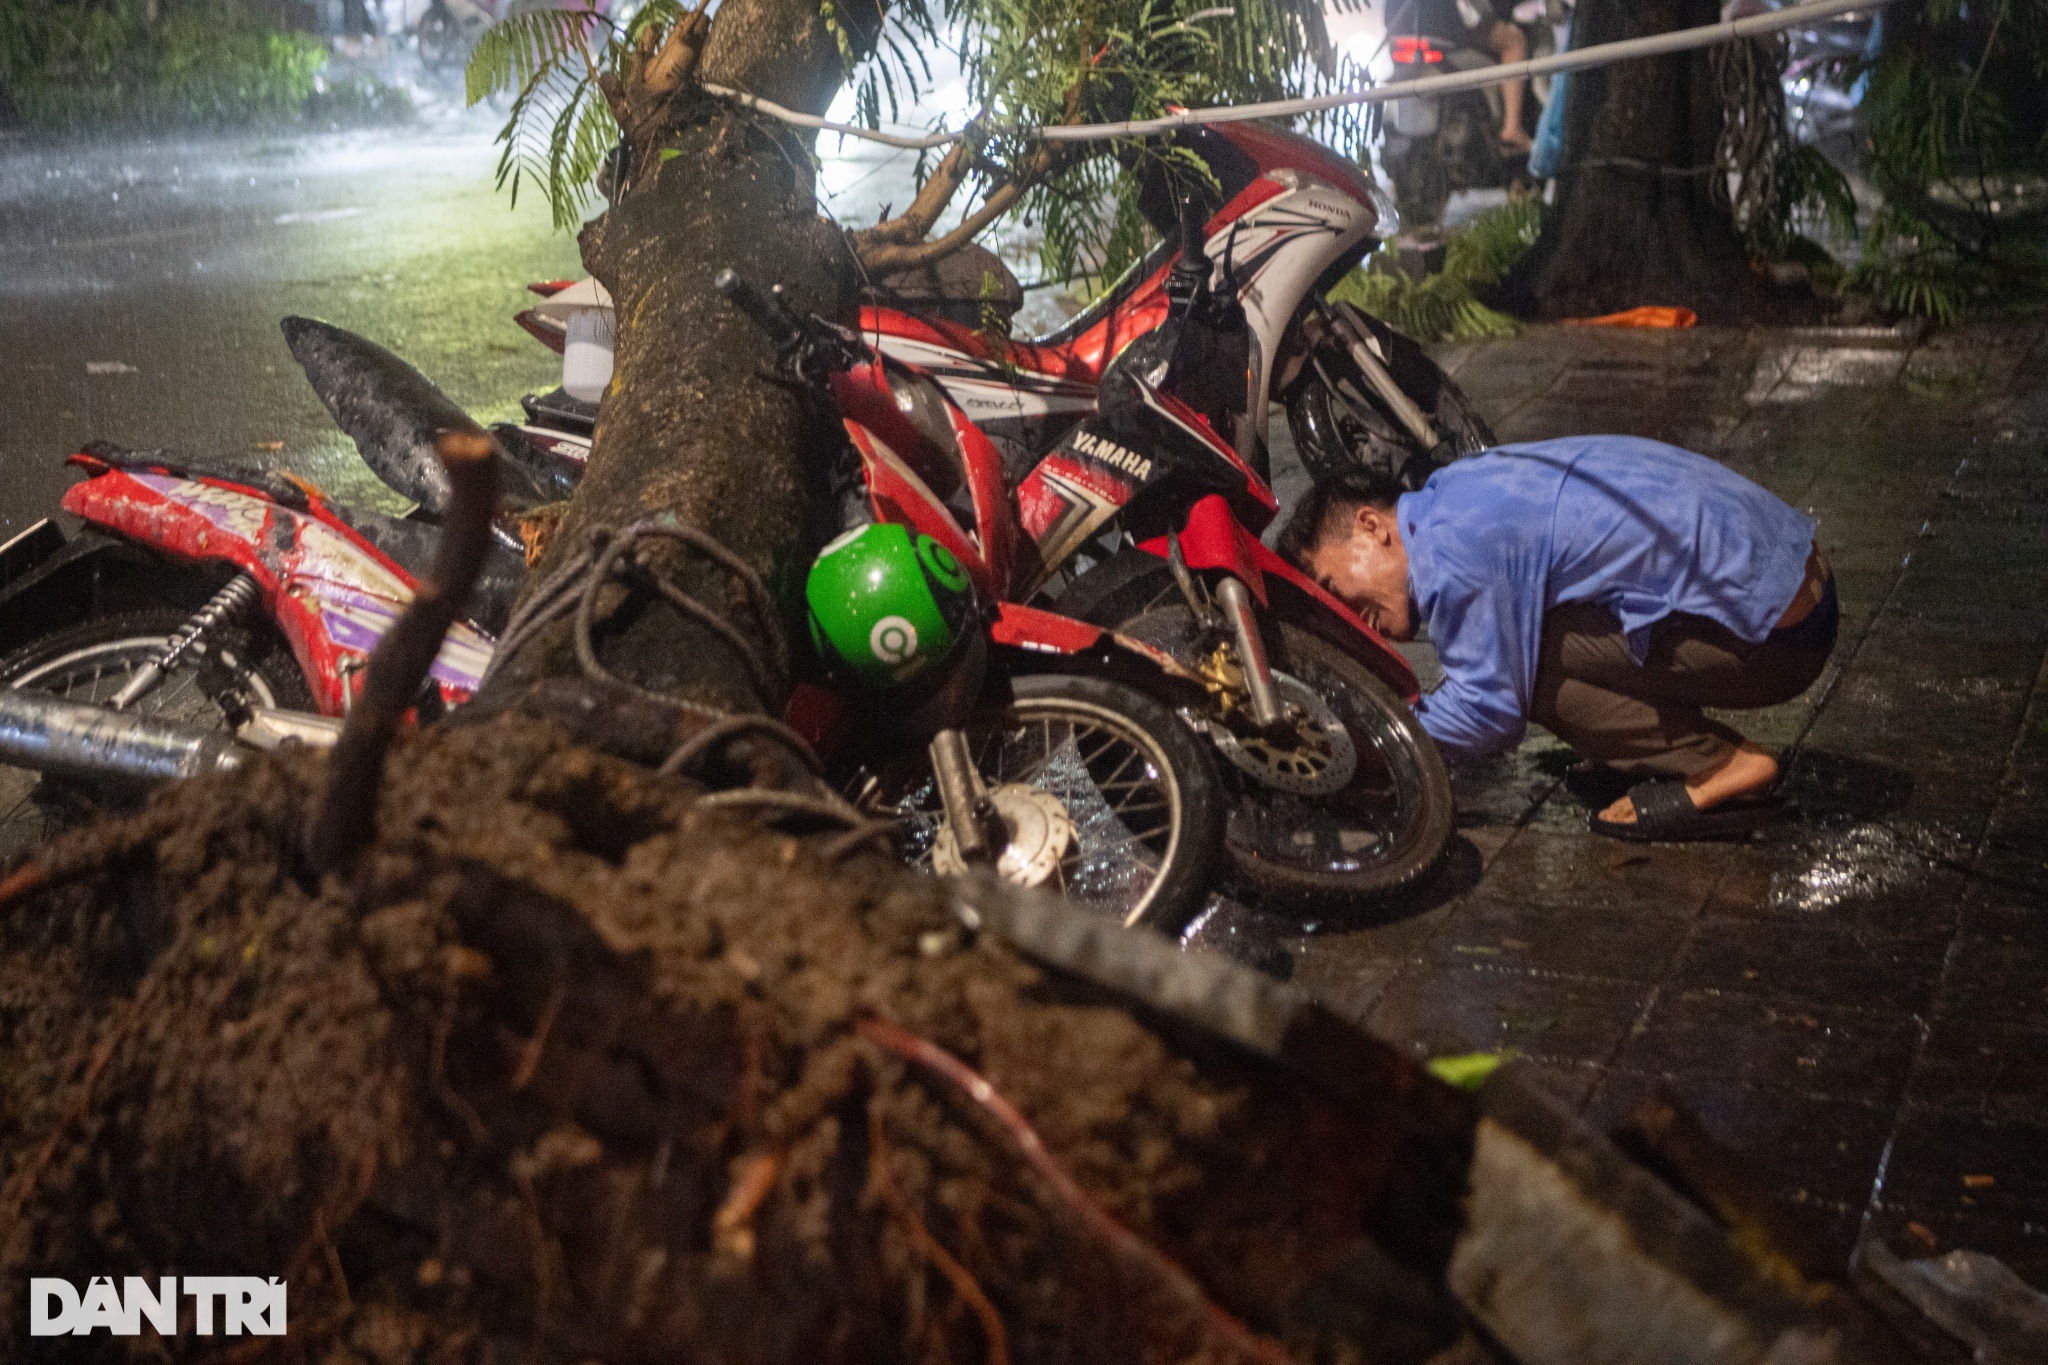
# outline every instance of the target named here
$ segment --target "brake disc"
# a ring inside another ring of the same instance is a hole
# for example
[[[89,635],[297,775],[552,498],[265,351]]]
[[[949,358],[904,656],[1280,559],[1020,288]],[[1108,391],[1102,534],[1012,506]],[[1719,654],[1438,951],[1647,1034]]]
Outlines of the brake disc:
[[[995,871],[1004,882],[1021,887],[1038,887],[1052,878],[1076,835],[1075,826],[1063,803],[1052,793],[1013,782],[997,787],[988,794],[1010,837],[998,858]],[[933,871],[939,875],[962,875],[969,869],[959,855],[954,829],[947,823],[939,830],[932,848]]]
[[[1255,734],[1239,734],[1222,723],[1212,723],[1208,730],[1217,748],[1232,765],[1269,787],[1299,795],[1328,795],[1344,789],[1356,772],[1358,755],[1354,740],[1327,702],[1304,683],[1276,669],[1272,674],[1274,684],[1294,723],[1291,737],[1277,741]]]

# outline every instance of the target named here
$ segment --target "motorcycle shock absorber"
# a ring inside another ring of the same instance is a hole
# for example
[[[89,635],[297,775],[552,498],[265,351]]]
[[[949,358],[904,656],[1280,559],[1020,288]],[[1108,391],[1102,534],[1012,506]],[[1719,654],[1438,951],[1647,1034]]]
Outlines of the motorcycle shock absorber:
[[[1249,697],[1249,708],[1254,723],[1263,729],[1273,727],[1283,719],[1283,709],[1273,682],[1272,671],[1256,621],[1250,591],[1238,578],[1226,575],[1217,586],[1215,596],[1231,629]]]
[[[1000,824],[973,759],[965,734],[956,726],[941,730],[929,743],[928,751],[946,820],[953,833],[956,850],[963,863],[993,862],[1001,850]]]
[[[261,587],[249,573],[241,572],[229,581],[176,632],[160,657],[144,664],[110,701],[111,709],[118,711],[125,709],[158,686],[180,659],[217,630],[246,616],[261,600]]]

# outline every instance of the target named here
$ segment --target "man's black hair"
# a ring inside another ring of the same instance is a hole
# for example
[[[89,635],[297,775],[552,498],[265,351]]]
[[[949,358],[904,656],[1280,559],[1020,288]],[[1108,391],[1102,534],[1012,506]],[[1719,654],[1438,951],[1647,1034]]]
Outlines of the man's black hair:
[[[1358,509],[1366,505],[1391,510],[1404,489],[1393,477],[1376,470],[1356,467],[1342,471],[1314,486],[1300,499],[1276,540],[1276,552],[1291,563],[1305,569],[1309,557],[1327,540],[1343,533]]]

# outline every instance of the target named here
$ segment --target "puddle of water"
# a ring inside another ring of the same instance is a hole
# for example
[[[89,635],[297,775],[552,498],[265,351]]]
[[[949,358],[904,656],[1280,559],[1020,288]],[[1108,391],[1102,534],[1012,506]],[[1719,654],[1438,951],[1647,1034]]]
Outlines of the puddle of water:
[[[1748,404],[1804,402],[1832,389],[1877,385],[1892,382],[1905,362],[1907,353],[1895,348],[1797,348],[1768,350],[1758,359],[1744,403]]]
[[[1772,875],[1770,898],[1772,909],[1820,913],[1834,910],[1858,902],[1911,890],[1928,880],[1935,857],[1960,860],[1969,856],[1970,842],[1958,832],[1941,826],[1917,823],[1860,822],[1840,830],[1825,833],[1807,841],[1808,858],[1800,869]]]

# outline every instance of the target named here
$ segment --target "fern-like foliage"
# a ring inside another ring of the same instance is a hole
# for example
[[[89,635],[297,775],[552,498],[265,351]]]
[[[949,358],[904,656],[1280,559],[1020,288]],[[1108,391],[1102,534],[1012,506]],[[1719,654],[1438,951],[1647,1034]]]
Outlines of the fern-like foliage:
[[[1319,0],[1239,0],[1225,9],[1208,0],[894,0],[875,31],[853,25],[853,0],[819,0],[819,14],[838,44],[860,120],[872,126],[897,118],[931,84],[930,52],[950,43],[967,77],[965,114],[976,119],[982,143],[958,207],[1022,177],[1032,184],[1018,207],[1026,224],[1038,228],[1046,276],[1108,281],[1149,245],[1132,172],[1148,165],[1193,185],[1215,183],[1200,157],[1163,139],[1132,139],[1073,148],[1046,174],[1031,130],[1060,122],[1158,118],[1175,108],[1269,99],[1363,82],[1363,72],[1335,60],[1324,33]],[[623,78],[639,31],[665,32],[681,13],[674,0],[650,0],[622,27],[587,9],[519,13],[486,30],[466,73],[470,103],[509,93],[514,99],[502,133],[498,183],[515,197],[530,184],[546,193],[556,224],[571,228],[584,211],[607,152],[620,134],[594,77],[607,72]],[[1322,134],[1356,148],[1364,132],[1364,115],[1351,111],[1324,116],[1316,125]],[[938,157],[920,161],[919,183]]]
[[[924,55],[943,42],[951,44],[967,77],[967,110],[989,127],[1026,130],[1063,122],[1156,118],[1175,108],[1248,102],[1364,82],[1362,72],[1337,65],[1323,29],[1319,0],[1240,0],[1220,12],[1213,0],[902,0],[892,5],[871,55],[848,66],[859,118],[873,126],[896,113],[930,77]],[[1158,139],[1130,139],[1073,149],[1027,193],[1018,209],[1025,224],[1038,230],[1045,276],[1107,283],[1145,251],[1148,231],[1136,205],[1137,171],[1148,166],[1199,185],[1215,183],[1198,156]],[[962,198],[984,194],[1018,175],[1037,144],[1027,135],[991,137]],[[1318,132],[1356,145],[1363,139],[1363,115],[1342,110],[1318,121]],[[842,54],[853,50],[852,34],[841,34]]]
[[[1420,341],[1463,340],[1512,335],[1520,329],[1515,320],[1480,303],[1476,292],[1500,280],[1535,242],[1541,227],[1542,205],[1534,197],[1520,198],[1481,214],[1447,239],[1444,269],[1416,278],[1401,267],[1391,253],[1382,252],[1330,290],[1332,300],[1346,300]]]
[[[555,226],[566,231],[579,223],[604,160],[619,139],[620,130],[595,80],[600,72],[622,77],[639,32],[653,24],[665,29],[682,12],[674,0],[648,0],[623,27],[588,9],[540,10],[515,14],[484,30],[465,70],[466,95],[470,105],[507,93],[515,96],[499,138],[498,188],[508,190],[515,207],[521,186],[531,181],[547,196]]]
[[[2015,183],[2048,184],[2048,123],[2039,94],[2048,77],[2048,6],[2037,0],[1924,0],[1912,9],[1899,5],[1886,15],[1891,40],[1872,60],[1850,63],[1843,75],[1869,80],[1863,106],[1869,127],[1869,177],[1886,201],[1863,236],[1863,259],[1849,279],[1888,311],[1950,322],[1973,310],[2039,307],[2048,293],[2048,267],[2038,242],[2023,228],[2016,231],[1998,211]]]

